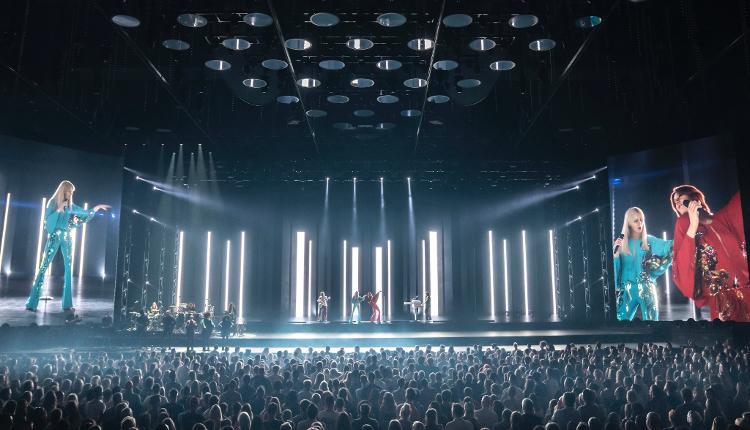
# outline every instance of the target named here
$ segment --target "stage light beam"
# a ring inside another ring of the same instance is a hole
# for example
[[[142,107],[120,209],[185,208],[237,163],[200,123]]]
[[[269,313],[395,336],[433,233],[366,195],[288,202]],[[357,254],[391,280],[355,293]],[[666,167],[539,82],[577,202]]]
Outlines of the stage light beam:
[[[390,322],[392,315],[392,304],[391,293],[392,289],[391,278],[391,242],[389,239],[387,242],[387,291],[388,297],[387,301],[388,305],[388,319]]]
[[[351,281],[352,289],[352,294],[359,291],[359,247],[352,247],[351,253],[352,265],[352,283]]]
[[[230,269],[231,247],[231,241],[227,239],[226,243],[225,264],[225,283],[224,306],[224,310],[227,311],[229,302],[230,278]]]
[[[7,226],[9,214],[9,210],[11,202],[11,194],[9,191],[6,196],[6,200],[5,205],[2,231],[2,238],[0,241],[0,267],[3,267],[3,260],[5,244],[7,231]]]
[[[381,293],[378,298],[378,305],[382,310],[382,304],[383,296],[382,292],[383,288],[383,250],[382,246],[375,247],[375,292],[381,291]]]
[[[308,283],[307,281],[308,286],[307,290],[308,314],[308,318],[312,318],[312,307],[313,309],[312,302],[313,304],[312,295],[312,247],[313,243],[311,239],[308,242]]]
[[[35,274],[35,279],[38,274],[40,264],[40,260],[42,251],[42,247],[44,228],[45,210],[46,212],[47,199],[43,197],[40,215],[40,219],[38,233],[38,240],[36,253]]]
[[[421,261],[422,265],[422,295],[423,301],[426,296],[427,288],[427,274],[426,251],[426,242],[424,239],[421,241],[422,249],[422,257]]]
[[[493,321],[496,315],[495,304],[495,291],[494,268],[494,263],[493,234],[492,230],[488,230],[488,251],[489,257],[488,256],[489,263],[490,299],[491,317]]]
[[[239,290],[238,317],[238,323],[240,324],[244,323],[244,287],[245,265],[245,231],[242,230],[240,240],[240,259],[239,266],[240,264],[239,284],[238,282]]]
[[[182,275],[183,257],[184,231],[180,231],[179,234],[178,257],[177,283],[176,288],[175,301],[175,305],[180,305],[181,301]]]
[[[212,233],[208,230],[206,238],[206,253],[205,280],[204,303],[204,312],[208,310],[210,299],[210,280],[211,258],[211,239]]]
[[[506,316],[509,312],[509,285],[508,266],[507,240],[503,238],[503,265],[504,287],[504,294],[505,308]]]
[[[665,283],[666,302],[668,306],[670,302],[670,277],[669,268],[667,268],[665,272],[665,277],[664,275]],[[665,230],[662,235],[664,241],[668,240],[667,239],[667,233]]]
[[[301,321],[304,317],[304,270],[305,262],[304,258],[305,250],[305,232],[299,230],[296,234],[296,261],[295,284],[295,318]]]
[[[550,280],[552,300],[552,314],[555,318],[557,315],[557,309],[556,286],[555,270],[554,249],[554,241],[553,230],[548,230],[549,250],[550,272]]]
[[[523,264],[523,276],[524,298],[524,302],[525,316],[529,317],[528,283],[527,257],[526,231],[522,229],[522,242]]]
[[[347,242],[345,239],[343,242],[343,265],[342,288],[343,296],[342,303],[342,319],[346,321],[346,304],[348,300],[347,291]]]

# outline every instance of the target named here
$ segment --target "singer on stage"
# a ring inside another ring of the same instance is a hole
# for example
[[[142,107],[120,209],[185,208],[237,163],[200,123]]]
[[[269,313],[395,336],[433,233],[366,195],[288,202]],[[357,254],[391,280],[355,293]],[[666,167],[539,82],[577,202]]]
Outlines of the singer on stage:
[[[371,308],[371,313],[370,322],[374,322],[381,323],[381,313],[380,309],[378,305],[378,301],[381,293],[379,290],[377,293],[373,294],[370,292],[367,293],[366,299],[369,304]]]
[[[352,310],[348,322],[352,324],[355,312],[357,313],[357,323],[361,322],[361,304],[365,299],[365,297],[360,296],[359,292],[355,291],[351,299]]]
[[[317,322],[328,322],[328,303],[331,297],[326,296],[325,292],[321,291],[317,300],[318,308],[318,315]]]
[[[72,230],[92,219],[97,211],[110,209],[109,205],[100,204],[87,211],[73,203],[73,194],[76,188],[70,181],[64,180],[58,186],[46,207],[44,218],[44,226],[47,233],[47,238],[43,253],[43,258],[32,286],[30,294],[25,306],[28,311],[36,311],[40,297],[42,285],[49,265],[60,248],[62,249],[62,253],[64,269],[64,285],[62,297],[62,307],[65,312],[74,315],[75,311],[72,300],[72,277],[71,260]]]
[[[636,207],[631,207],[625,213],[621,235],[615,240],[614,261],[614,270],[618,320],[632,320],[635,316],[639,306],[641,310],[641,316],[643,320],[658,320],[658,294],[656,288],[656,281],[668,268],[672,261],[672,241],[659,239],[647,234],[645,216],[642,210]]]
[[[704,195],[697,187],[689,185],[675,187],[669,199],[677,218],[674,235],[674,250],[675,258],[673,270],[673,280],[684,296],[692,298],[697,306],[709,305],[711,319],[739,321],[750,321],[750,279],[748,272],[740,194],[736,192],[725,207],[713,214]]]

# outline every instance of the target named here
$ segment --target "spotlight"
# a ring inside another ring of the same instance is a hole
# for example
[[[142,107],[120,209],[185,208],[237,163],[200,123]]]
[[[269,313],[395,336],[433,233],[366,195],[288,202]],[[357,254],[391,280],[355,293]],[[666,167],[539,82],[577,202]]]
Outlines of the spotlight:
[[[151,223],[152,222],[156,221],[155,218],[151,217],[150,218]]]
[[[356,182],[357,178],[355,177],[354,176],[353,181]]]
[[[409,177],[407,177],[407,181],[410,181],[412,179]]]
[[[115,219],[113,218],[115,218],[115,214],[113,212],[111,215],[111,218]]]
[[[382,177],[379,178],[380,182],[383,182],[384,178]]]
[[[133,208],[132,213],[137,214],[138,212],[135,208],[134,210]]]
[[[143,179],[139,176],[135,176],[137,177],[134,179],[138,180],[142,180]]]
[[[577,218],[577,220],[581,220],[582,218],[583,217],[579,215]]]
[[[325,178],[326,181],[330,181],[330,178],[328,177]]]
[[[598,177],[596,175],[592,175],[591,179],[594,180]]]
[[[157,190],[157,188],[158,187],[154,186],[153,185],[152,190]]]
[[[599,208],[595,208],[594,211],[595,212],[599,212]]]
[[[576,185],[575,188],[577,190],[581,189],[580,188],[580,185]]]

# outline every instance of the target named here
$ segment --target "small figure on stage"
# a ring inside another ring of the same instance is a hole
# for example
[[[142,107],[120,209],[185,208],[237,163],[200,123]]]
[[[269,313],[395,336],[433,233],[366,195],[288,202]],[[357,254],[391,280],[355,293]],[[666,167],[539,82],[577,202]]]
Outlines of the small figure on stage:
[[[378,305],[378,301],[381,293],[381,291],[379,291],[374,294],[368,291],[366,298],[371,308],[371,313],[370,322],[374,322],[381,323],[381,313],[380,309]]]
[[[159,312],[159,307],[156,302],[152,302],[152,304],[149,311],[150,314],[158,314]]]
[[[328,303],[331,298],[324,293],[326,292],[321,291],[317,301],[318,306],[317,319],[318,322],[328,322]]]
[[[70,181],[64,180],[59,185],[45,208],[44,219],[44,225],[47,237],[41,264],[38,269],[30,294],[25,306],[28,311],[36,312],[41,293],[41,289],[48,268],[58,250],[62,249],[64,272],[64,284],[62,298],[62,308],[66,312],[68,319],[75,319],[75,313],[72,298],[72,276],[71,259],[73,235],[71,231],[92,219],[98,211],[110,209],[109,205],[100,204],[87,211],[73,203],[73,194],[76,188]]]
[[[197,322],[194,320],[192,315],[190,315],[185,323],[185,328],[187,343],[187,349],[189,350],[193,349],[194,341],[194,336],[198,326]]]
[[[419,297],[418,295],[413,297],[410,301],[404,302],[404,305],[409,305],[411,306],[411,310],[414,316],[414,321],[417,321],[418,319],[419,314],[423,306],[422,302]]]
[[[214,329],[214,324],[211,318],[211,312],[204,312],[203,317],[201,324],[201,333],[203,340],[203,350],[208,350],[210,339]]]
[[[164,336],[171,337],[174,331],[176,323],[176,320],[171,311],[166,311],[162,317],[163,331]]]
[[[431,297],[429,292],[427,292],[425,296],[423,311],[425,319],[425,321],[432,321],[431,316]]]
[[[231,330],[234,323],[230,314],[226,312],[220,323],[220,330],[222,339],[228,339],[231,333]]]
[[[359,291],[355,291],[352,297],[351,302],[352,308],[351,313],[349,319],[349,323],[352,323],[355,312],[357,313],[357,323],[361,322],[361,304],[366,298],[360,296]]]

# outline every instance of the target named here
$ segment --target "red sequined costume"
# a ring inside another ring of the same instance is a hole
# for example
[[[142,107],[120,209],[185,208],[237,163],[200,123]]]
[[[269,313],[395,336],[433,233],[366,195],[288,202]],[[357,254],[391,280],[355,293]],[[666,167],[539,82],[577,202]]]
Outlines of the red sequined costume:
[[[380,296],[380,291],[376,292],[378,293],[373,294],[369,293],[367,298],[372,310],[370,320],[370,322],[376,322],[381,323],[381,313],[380,309],[378,305],[378,301]]]

